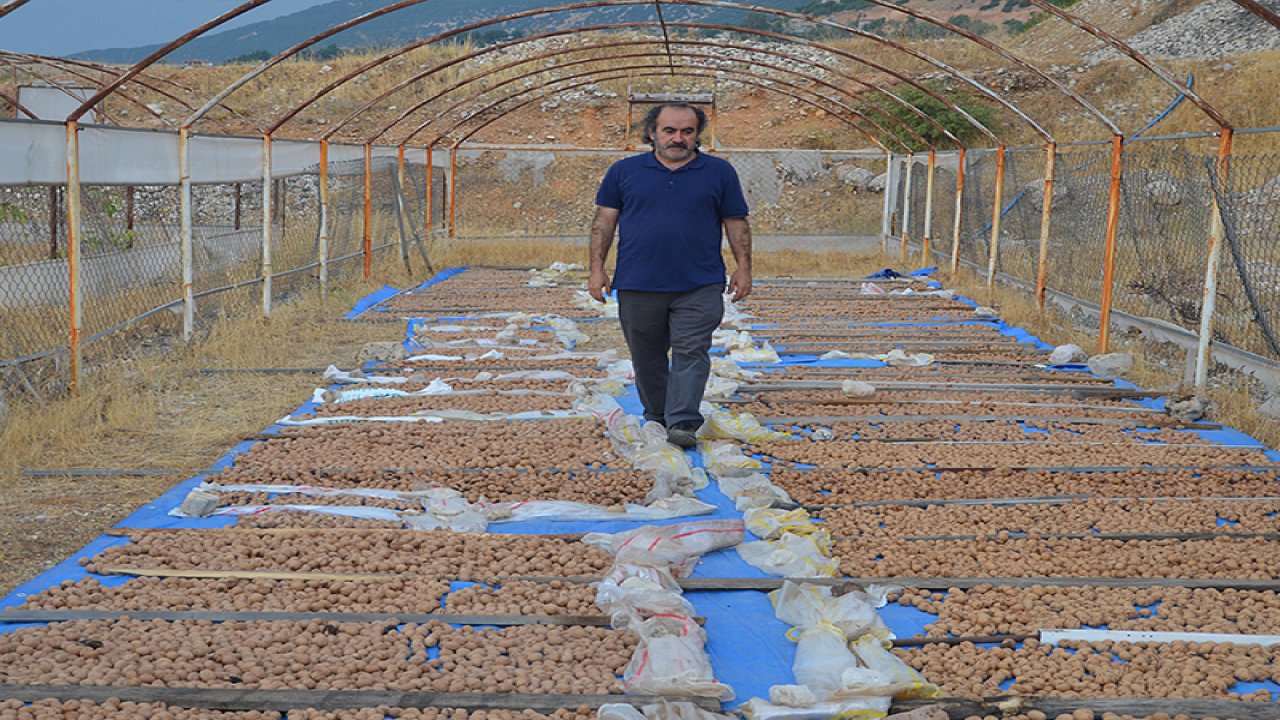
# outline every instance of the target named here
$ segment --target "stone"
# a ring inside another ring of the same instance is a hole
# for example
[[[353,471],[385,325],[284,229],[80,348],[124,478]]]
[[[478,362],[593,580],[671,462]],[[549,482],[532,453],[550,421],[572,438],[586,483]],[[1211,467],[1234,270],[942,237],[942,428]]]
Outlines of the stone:
[[[1205,397],[1191,394],[1167,398],[1165,404],[1165,412],[1170,416],[1186,420],[1198,420],[1205,416],[1213,407],[1213,403]]]
[[[1150,199],[1152,203],[1160,207],[1175,207],[1183,201],[1183,191],[1179,186],[1167,180],[1154,180],[1143,187],[1142,193]]]
[[[1049,360],[1049,364],[1056,365],[1083,362],[1087,360],[1088,356],[1087,352],[1077,344],[1065,344],[1055,348],[1050,355]]]
[[[847,165],[842,165],[836,169],[836,175],[839,180],[846,185],[851,187],[856,190],[866,190],[870,189],[870,185],[876,178],[875,173],[860,167]]]
[[[357,357],[357,362],[360,366],[369,361],[385,362],[405,359],[410,355],[401,342],[372,342],[364,344]]]
[[[998,311],[993,308],[986,306],[980,306],[975,308],[974,313],[980,317],[988,317],[993,318],[998,316]]]
[[[220,497],[218,493],[205,490],[195,489],[188,494],[181,504],[179,511],[190,517],[205,517],[212,513],[218,506]]]
[[[867,189],[872,192],[883,192],[887,184],[887,173],[881,173],[868,183]]]
[[[1264,415],[1275,419],[1280,420],[1280,394],[1267,400],[1259,406],[1258,411]]]
[[[1089,370],[1097,376],[1110,378],[1117,377],[1131,369],[1133,365],[1133,357],[1126,353],[1110,353],[1092,356],[1087,362]]]

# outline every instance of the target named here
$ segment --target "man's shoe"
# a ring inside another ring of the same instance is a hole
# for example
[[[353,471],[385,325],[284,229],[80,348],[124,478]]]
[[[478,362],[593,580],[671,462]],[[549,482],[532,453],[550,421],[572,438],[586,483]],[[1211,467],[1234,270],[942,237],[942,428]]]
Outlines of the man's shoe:
[[[687,449],[695,447],[697,442],[696,435],[702,424],[702,421],[693,420],[676,422],[667,430],[667,438],[668,442],[681,448]]]

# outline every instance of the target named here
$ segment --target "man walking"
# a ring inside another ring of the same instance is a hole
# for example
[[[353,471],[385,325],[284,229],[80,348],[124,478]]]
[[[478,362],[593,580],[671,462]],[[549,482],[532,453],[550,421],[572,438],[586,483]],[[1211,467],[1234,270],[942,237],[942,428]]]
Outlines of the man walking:
[[[721,254],[722,231],[727,237],[737,266],[728,284],[734,301],[747,297],[752,288],[751,239],[747,206],[736,171],[726,161],[698,152],[700,137],[707,121],[703,111],[686,103],[667,103],[654,107],[643,120],[644,140],[653,146],[652,152],[620,160],[608,169],[596,196],[597,209],[591,228],[588,292],[600,302],[612,287],[618,290],[620,324],[630,351],[645,418],[665,425],[670,443],[691,449],[703,420],[699,408],[710,369],[710,338],[722,319],[725,267]],[[617,230],[619,238],[618,255],[613,283],[605,271],[605,261]]]

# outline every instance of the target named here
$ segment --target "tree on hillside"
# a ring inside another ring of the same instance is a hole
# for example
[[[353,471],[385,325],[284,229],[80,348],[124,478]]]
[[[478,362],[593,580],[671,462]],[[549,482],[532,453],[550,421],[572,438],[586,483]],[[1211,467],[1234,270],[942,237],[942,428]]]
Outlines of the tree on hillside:
[[[907,84],[894,89],[894,93],[923,112],[966,144],[980,137],[981,133],[958,113],[916,87]],[[883,96],[878,96],[875,101],[885,110],[905,123],[919,134],[939,147],[950,147],[950,142],[939,129],[902,105]],[[928,84],[933,91],[948,99],[990,130],[997,131],[991,110],[988,106],[977,101],[975,97],[965,93],[945,92],[936,84]],[[902,138],[917,151],[926,148],[913,138]],[[873,112],[869,116],[874,117],[879,113]]]

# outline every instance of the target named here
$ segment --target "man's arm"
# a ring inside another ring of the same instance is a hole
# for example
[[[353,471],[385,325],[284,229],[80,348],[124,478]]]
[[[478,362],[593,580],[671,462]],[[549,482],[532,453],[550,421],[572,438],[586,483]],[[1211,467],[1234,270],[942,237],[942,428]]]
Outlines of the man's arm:
[[[588,291],[595,300],[603,302],[611,289],[610,279],[605,270],[605,263],[615,235],[620,209],[597,206],[596,214],[592,222],[589,249],[590,260],[588,284]]]
[[[736,268],[730,278],[729,290],[732,294],[732,300],[736,301],[746,298],[752,291],[752,238],[749,223],[746,217],[735,218],[725,218],[723,222],[730,247],[736,263]]]

